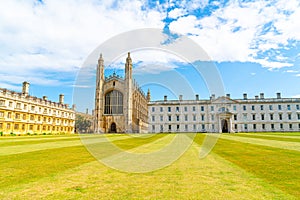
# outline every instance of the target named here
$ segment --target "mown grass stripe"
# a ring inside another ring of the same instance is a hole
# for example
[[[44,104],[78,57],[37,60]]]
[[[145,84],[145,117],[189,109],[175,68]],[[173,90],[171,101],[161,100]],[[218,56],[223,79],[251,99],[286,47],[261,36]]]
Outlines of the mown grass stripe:
[[[237,135],[231,136],[222,134],[220,138],[246,143],[254,144],[259,145],[273,147],[283,149],[291,150],[300,151],[300,143],[296,142],[280,141],[270,140],[266,139],[254,138],[245,137],[235,136]]]
[[[280,136],[278,137],[273,137],[269,135],[259,135],[243,134],[235,134],[235,136],[250,138],[257,138],[269,140],[284,141],[296,142],[300,142],[300,137],[298,138],[293,137],[291,138],[287,136],[287,137]],[[230,136],[232,136],[232,134],[227,134]]]
[[[23,145],[9,146],[1,147],[0,156],[16,154],[25,153],[29,152],[36,151],[51,149],[67,147],[76,146],[81,146],[83,145],[80,139],[78,138],[77,140],[65,141],[58,141],[43,143],[33,144]],[[88,144],[99,143],[107,141],[105,138],[100,138],[92,137],[84,140]],[[129,138],[125,136],[121,136],[119,137],[115,137],[111,140],[125,139]]]
[[[274,148],[275,147],[264,146],[242,142],[238,140],[236,141],[224,139],[219,139],[213,150],[213,152],[221,156],[227,160],[237,165],[260,178],[264,179],[270,184],[296,197],[300,197],[300,153],[296,151]]]

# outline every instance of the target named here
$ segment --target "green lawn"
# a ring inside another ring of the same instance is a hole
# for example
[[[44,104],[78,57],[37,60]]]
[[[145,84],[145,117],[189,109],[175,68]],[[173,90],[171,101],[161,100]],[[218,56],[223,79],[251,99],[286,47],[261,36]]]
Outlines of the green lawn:
[[[102,159],[113,158],[121,152],[111,148],[111,144],[123,151],[144,154],[158,151],[172,142],[177,135],[169,134],[142,135],[138,137],[129,134],[91,135],[83,135],[84,143],[90,146],[87,151],[78,135],[66,136],[6,136],[0,137],[0,199],[300,199],[300,133],[241,133],[239,134],[222,134],[209,156],[199,160],[199,152],[206,135],[198,134],[194,139],[192,134],[185,135],[194,140],[186,152],[172,164],[158,170],[146,173],[128,173],[109,168],[94,158],[88,150],[100,150],[96,157]],[[132,166],[139,163],[132,162]]]

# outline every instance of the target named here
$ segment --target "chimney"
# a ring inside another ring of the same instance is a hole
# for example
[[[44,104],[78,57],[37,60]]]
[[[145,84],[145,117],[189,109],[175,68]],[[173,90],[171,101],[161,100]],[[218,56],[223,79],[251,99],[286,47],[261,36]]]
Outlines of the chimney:
[[[264,99],[264,93],[260,93],[260,99]]]
[[[198,94],[195,95],[196,97],[197,102],[199,99],[199,95]]]
[[[86,110],[86,114],[90,113],[89,112],[87,107]]]
[[[167,95],[164,96],[164,101],[167,101]]]
[[[259,99],[258,95],[256,95],[255,98],[257,101]]]
[[[23,82],[22,93],[23,95],[28,96],[29,94],[29,85],[31,85],[27,82],[25,81]]]
[[[46,100],[48,99],[47,96],[43,96],[43,100],[47,101]]]
[[[245,99],[246,101],[247,97],[247,93],[244,93],[243,95],[243,99]]]
[[[72,110],[74,110],[75,112],[76,108],[76,104],[73,104],[72,106]]]
[[[64,104],[64,96],[65,95],[61,94],[59,96],[59,102],[60,104]]]
[[[277,93],[277,99],[281,99],[281,93]]]
[[[211,99],[215,99],[215,94],[212,94],[211,97]]]
[[[230,98],[230,94],[226,94],[226,97],[229,98]]]
[[[182,101],[183,97],[183,95],[179,95],[179,100]]]

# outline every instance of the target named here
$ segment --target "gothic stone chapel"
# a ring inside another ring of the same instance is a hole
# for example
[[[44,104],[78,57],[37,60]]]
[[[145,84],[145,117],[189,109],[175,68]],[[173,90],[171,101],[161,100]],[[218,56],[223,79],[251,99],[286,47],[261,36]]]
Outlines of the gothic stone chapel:
[[[114,72],[113,74],[107,77],[104,76],[104,61],[101,53],[98,60],[96,80],[95,105],[95,118],[94,129],[95,133],[141,133],[148,132],[148,107],[147,105],[150,100],[150,91],[145,95],[141,88],[134,82],[132,75],[132,60],[129,52],[125,64],[125,78],[121,77]]]

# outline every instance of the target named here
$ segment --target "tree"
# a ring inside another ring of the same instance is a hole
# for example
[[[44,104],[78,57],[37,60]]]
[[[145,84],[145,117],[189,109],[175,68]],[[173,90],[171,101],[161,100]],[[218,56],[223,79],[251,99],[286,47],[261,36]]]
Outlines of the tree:
[[[92,123],[88,118],[87,120],[84,116],[77,114],[76,113],[75,124],[75,128],[77,133],[80,132],[78,133],[83,132],[89,132],[89,131],[91,127]]]

